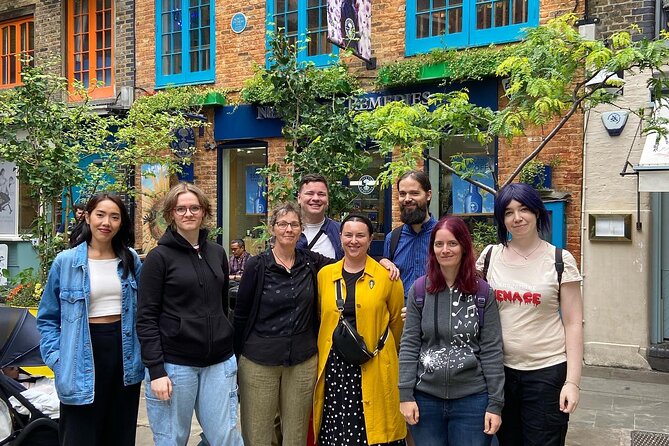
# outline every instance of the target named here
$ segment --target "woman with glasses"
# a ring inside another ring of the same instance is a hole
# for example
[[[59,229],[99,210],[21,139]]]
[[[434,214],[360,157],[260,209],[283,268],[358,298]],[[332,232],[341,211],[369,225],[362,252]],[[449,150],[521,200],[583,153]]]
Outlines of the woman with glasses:
[[[223,247],[208,240],[204,222],[212,214],[209,200],[198,187],[181,182],[169,191],[164,201],[163,216],[169,227],[145,260],[141,275],[137,327],[146,374],[145,392],[149,422],[156,446],[185,445],[188,441],[193,410],[207,440],[212,446],[243,444],[237,428],[236,358],[233,354],[232,327],[224,312],[227,301],[229,273],[227,256]]]
[[[240,283],[234,316],[235,350],[239,356],[239,385],[242,433],[246,445],[269,445],[272,441],[275,416],[279,410],[284,446],[302,446],[306,444],[316,374],[317,358],[316,277],[319,269],[333,260],[305,249],[297,249],[296,245],[302,230],[300,211],[295,203],[283,203],[273,210],[270,222],[270,231],[274,239],[273,247],[263,253],[249,259]]]

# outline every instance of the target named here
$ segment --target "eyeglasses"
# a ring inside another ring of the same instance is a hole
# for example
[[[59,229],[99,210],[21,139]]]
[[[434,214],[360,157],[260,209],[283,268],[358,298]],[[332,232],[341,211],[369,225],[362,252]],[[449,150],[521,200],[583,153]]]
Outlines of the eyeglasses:
[[[290,223],[283,221],[281,221],[274,224],[281,230],[286,230],[289,226],[293,229],[297,229],[301,228],[301,224],[298,222],[294,222]]]
[[[196,215],[200,213],[203,209],[202,206],[194,205],[188,207],[182,206],[176,207],[174,210],[177,215],[181,216],[185,215],[187,211],[190,211],[192,215]]]

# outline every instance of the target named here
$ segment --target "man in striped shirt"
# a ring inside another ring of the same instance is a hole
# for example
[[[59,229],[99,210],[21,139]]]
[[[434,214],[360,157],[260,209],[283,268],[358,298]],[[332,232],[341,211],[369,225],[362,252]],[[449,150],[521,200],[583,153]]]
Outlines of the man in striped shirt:
[[[405,173],[399,179],[397,183],[399,198],[400,218],[403,225],[386,235],[384,247],[384,257],[391,260],[400,269],[400,276],[404,285],[405,301],[410,288],[416,279],[426,273],[430,234],[437,221],[429,213],[428,209],[432,194],[430,180],[425,172],[416,170]],[[392,244],[393,234],[397,240]]]

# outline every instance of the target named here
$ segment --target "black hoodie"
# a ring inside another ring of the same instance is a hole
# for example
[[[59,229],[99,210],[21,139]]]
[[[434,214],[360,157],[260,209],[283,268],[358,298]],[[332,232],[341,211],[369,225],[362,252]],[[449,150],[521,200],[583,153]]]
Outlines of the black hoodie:
[[[149,372],[151,380],[166,376],[164,362],[197,367],[206,367],[226,360],[233,355],[233,329],[224,312],[227,305],[228,281],[228,264],[226,252],[223,247],[207,240],[207,230],[200,230],[198,251],[190,243],[174,230],[168,229],[161,238],[157,247],[150,251],[144,262],[140,276],[137,322],[137,331],[141,346],[142,359]]]

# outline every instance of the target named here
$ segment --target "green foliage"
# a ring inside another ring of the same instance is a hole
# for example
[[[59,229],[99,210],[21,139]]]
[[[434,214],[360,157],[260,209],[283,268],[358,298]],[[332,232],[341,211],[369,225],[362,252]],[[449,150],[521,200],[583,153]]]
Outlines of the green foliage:
[[[271,164],[258,171],[269,179],[268,200],[270,207],[281,201],[295,198],[296,185],[303,174],[319,173],[326,177],[330,185],[330,215],[338,216],[349,207],[354,194],[341,183],[344,178],[356,176],[368,165],[371,159],[367,152],[360,149],[359,143],[365,139],[346,104],[360,92],[356,81],[341,61],[326,68],[316,68],[312,63],[298,63],[297,58],[297,44],[291,44],[281,32],[273,35],[270,41],[270,65],[267,69],[257,68],[254,77],[247,81],[241,95],[246,101],[273,106],[277,114],[286,123],[281,131],[288,142],[284,162],[288,167],[288,172],[281,170],[278,164]]]
[[[533,159],[524,166],[520,172],[519,177],[519,181],[523,183],[529,184],[537,189],[543,189],[546,178],[546,169],[544,163],[535,159]]]
[[[445,63],[448,67],[450,73],[447,77],[447,82],[460,82],[470,80],[478,80],[494,75],[497,67],[513,50],[512,46],[499,47],[491,46],[480,48],[472,48],[458,51],[439,48],[426,54],[407,59],[381,67],[378,72],[376,82],[379,87],[399,87],[414,84],[420,80],[421,67]]]
[[[0,159],[15,163],[19,180],[25,185],[36,207],[38,218],[31,224],[31,233],[24,236],[34,242],[38,255],[40,266],[38,273],[40,281],[44,281],[55,255],[66,246],[65,237],[56,234],[60,216],[52,210],[57,209],[63,193],[67,196],[68,207],[72,205],[72,187],[81,187],[83,199],[102,190],[106,190],[133,194],[128,179],[139,163],[156,163],[167,165],[171,172],[178,171],[180,163],[188,161],[169,156],[168,148],[175,137],[175,129],[204,125],[186,117],[183,111],[198,112],[194,98],[197,92],[192,89],[172,89],[138,99],[125,117],[99,115],[90,105],[85,91],[77,90],[71,97],[66,79],[51,73],[55,71],[50,64],[34,68],[26,63],[22,73],[23,86],[0,91]],[[83,168],[79,165],[80,159],[93,154],[102,161]]]
[[[471,231],[473,245],[476,253],[480,254],[486,246],[497,243],[497,231],[496,226],[485,221],[475,221]]]
[[[465,163],[450,164],[428,154],[425,149],[437,146],[456,136],[477,141],[483,146],[497,138],[511,138],[524,135],[528,128],[548,125],[548,131],[529,155],[520,162],[504,183],[511,183],[526,165],[536,157],[576,112],[603,104],[613,104],[619,97],[604,87],[615,84],[609,79],[617,71],[643,71],[664,73],[664,67],[669,61],[669,49],[666,32],[656,41],[631,39],[635,29],[613,34],[607,41],[587,40],[580,36],[575,26],[577,16],[569,14],[550,20],[547,24],[528,30],[524,40],[516,45],[455,52],[436,52],[386,67],[379,72],[380,84],[393,86],[394,79],[416,81],[421,66],[431,62],[447,62],[452,73],[450,80],[474,79],[492,75],[508,78],[508,87],[505,93],[508,103],[501,111],[470,105],[466,91],[432,96],[433,112],[421,104],[411,105],[390,103],[373,111],[361,113],[355,118],[385,154],[394,150],[398,155],[388,167],[388,182],[399,173],[413,168],[425,157],[438,163],[441,167],[494,194],[498,186],[491,188],[476,181]],[[631,110],[644,120],[645,132],[658,129],[666,134],[659,117],[644,115],[643,110]],[[669,83],[665,76],[652,78],[647,83],[657,99],[663,97]],[[604,83],[585,87],[586,83],[602,70],[609,74]]]

